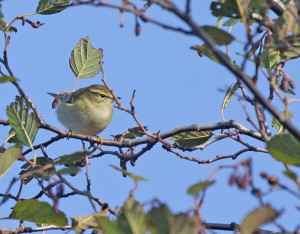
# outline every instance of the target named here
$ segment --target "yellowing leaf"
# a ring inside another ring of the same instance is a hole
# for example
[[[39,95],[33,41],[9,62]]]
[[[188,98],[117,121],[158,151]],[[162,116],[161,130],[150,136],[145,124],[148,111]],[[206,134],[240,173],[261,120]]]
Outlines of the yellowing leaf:
[[[88,216],[83,216],[75,217],[71,218],[72,222],[72,228],[78,233],[82,232],[90,228],[92,228],[97,231],[102,231],[101,227],[99,222],[97,222],[96,218],[101,217],[106,217],[106,211],[102,211]]]
[[[242,222],[241,227],[241,234],[247,234],[252,233],[263,224],[273,221],[278,215],[279,213],[268,205],[266,205],[254,210],[254,211],[248,214],[247,215]]]

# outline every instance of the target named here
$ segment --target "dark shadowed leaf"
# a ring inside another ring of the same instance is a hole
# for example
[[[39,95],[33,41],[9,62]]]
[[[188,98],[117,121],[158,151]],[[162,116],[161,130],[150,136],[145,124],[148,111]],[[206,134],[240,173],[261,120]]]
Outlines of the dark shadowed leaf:
[[[76,152],[72,154],[66,155],[61,156],[56,158],[55,160],[54,158],[54,163],[57,164],[74,164],[78,161],[84,159],[86,156],[87,152],[83,152],[85,151],[81,152]]]
[[[217,63],[221,64],[221,62],[216,56],[208,47],[208,46],[204,44],[200,46],[192,46],[191,48],[192,50],[196,50],[201,57],[204,55],[205,56]],[[230,58],[224,53],[223,54],[230,62]]]
[[[54,225],[59,226],[64,226],[68,224],[67,219],[64,213],[60,211],[56,212],[54,211],[52,206],[49,204],[45,202],[41,202],[35,199],[31,200],[20,200],[13,209],[13,210],[9,217],[15,219],[24,220],[34,222],[40,224]]]
[[[225,31],[222,30],[216,27],[208,26],[202,26],[201,29],[202,29],[213,39],[216,44],[221,45],[227,45],[231,43],[235,38],[230,34]]]

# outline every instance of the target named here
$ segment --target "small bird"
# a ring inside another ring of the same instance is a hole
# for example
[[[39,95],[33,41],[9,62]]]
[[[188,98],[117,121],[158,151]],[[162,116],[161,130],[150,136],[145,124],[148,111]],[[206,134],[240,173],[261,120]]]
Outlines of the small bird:
[[[87,135],[96,135],[103,131],[107,127],[110,122],[112,118],[113,112],[112,106],[114,101],[113,97],[109,90],[103,85],[91,85],[91,86],[79,89],[77,91],[69,93],[70,92],[62,92],[61,94],[47,93],[55,98],[55,99],[52,105],[53,108],[56,108],[56,112],[58,120],[67,128],[71,130],[72,132]]]

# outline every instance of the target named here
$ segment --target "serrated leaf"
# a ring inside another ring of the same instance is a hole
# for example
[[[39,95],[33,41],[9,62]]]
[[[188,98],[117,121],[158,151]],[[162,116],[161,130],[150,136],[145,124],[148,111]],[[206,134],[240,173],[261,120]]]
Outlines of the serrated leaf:
[[[103,50],[101,49],[97,49],[92,46],[90,42],[90,38],[86,37],[85,39],[81,39],[73,50],[69,61],[70,67],[72,70],[75,76],[79,78],[89,78],[93,77],[99,73],[102,69],[102,64]]]
[[[239,86],[238,82],[235,82],[237,83],[231,85],[227,90],[221,106],[221,112],[223,121],[225,121],[224,112],[224,110],[228,105],[234,94],[238,88]]]
[[[22,146],[17,144],[16,146],[10,147],[0,154],[0,178],[9,170],[18,159],[21,155],[22,151]]]
[[[192,147],[200,145],[204,143],[208,140],[209,140],[212,135],[212,132],[210,131],[198,131],[200,132],[194,131],[190,131],[192,132],[185,132],[177,134],[170,138],[172,140],[180,146],[185,147]]]
[[[63,212],[59,211],[55,212],[52,206],[49,204],[45,202],[41,202],[35,199],[31,200],[19,200],[13,210],[9,217],[12,218],[22,220],[31,221],[39,224],[43,224],[60,226],[64,226],[68,224],[66,216]]]
[[[54,163],[57,164],[67,164],[71,165],[76,163],[76,162],[85,158],[87,153],[87,152],[82,151],[84,152],[74,152],[76,153],[61,156],[54,159]]]
[[[102,231],[100,224],[96,219],[98,217],[106,217],[106,211],[101,211],[88,216],[80,216],[71,218],[72,222],[72,228],[78,233],[82,232],[90,228],[92,228],[97,231]]]
[[[154,234],[168,233],[185,234],[192,234],[196,233],[196,226],[193,220],[189,215],[181,213],[182,214],[173,215],[170,211],[166,205],[162,204],[158,207],[156,207],[152,208],[147,217],[149,223],[151,227],[151,233]]]
[[[272,155],[272,157],[279,161],[287,164],[296,165],[300,165],[300,142],[290,134],[280,134],[273,137],[266,143],[268,152]]]
[[[206,44],[204,44],[200,46],[192,46],[191,48],[192,50],[196,50],[201,57],[204,55],[210,59],[217,63],[222,64],[221,62],[216,56],[208,47]],[[227,54],[226,54],[222,52],[222,53],[230,62],[230,59]]]
[[[188,188],[187,193],[190,195],[194,195],[192,196],[199,194],[199,193],[215,183],[215,181],[203,181],[205,182],[200,182],[193,185]]]
[[[120,168],[116,166],[112,165],[109,166],[111,167],[118,171],[122,172],[122,174],[128,176],[135,181],[147,181],[149,180],[141,176],[137,175],[134,174]]]
[[[71,0],[50,0],[52,1],[47,0],[40,0],[37,8],[36,11],[37,14],[49,15],[58,13],[62,11],[66,8],[70,1]],[[57,5],[55,5],[56,3]]]
[[[7,107],[6,112],[6,113],[8,117],[8,121],[11,126],[15,132],[16,133],[16,137],[19,141],[21,143],[24,145],[28,146],[32,146],[38,130],[38,121],[33,111],[30,114],[30,103],[26,102],[23,98],[19,97],[17,97],[15,102],[14,102],[9,106]]]
[[[201,26],[200,28],[204,30],[214,41],[216,44],[221,45],[227,45],[231,43],[235,38],[230,34],[225,31],[222,30],[216,27],[210,26]]]
[[[256,209],[248,214],[247,215],[242,222],[241,227],[241,234],[245,234],[254,233],[254,231],[260,227],[263,224],[273,221],[279,214],[276,210],[267,205],[266,205]]]
[[[279,134],[283,133],[284,127],[283,129],[283,125],[279,122],[277,118],[273,117],[272,122],[272,127],[273,127],[278,130],[278,134]],[[285,111],[282,111],[281,114],[284,115],[289,121],[292,117],[293,119],[293,114],[290,112],[287,113],[287,115]]]
[[[6,76],[0,76],[0,83],[11,82],[16,82],[18,79],[14,77]]]

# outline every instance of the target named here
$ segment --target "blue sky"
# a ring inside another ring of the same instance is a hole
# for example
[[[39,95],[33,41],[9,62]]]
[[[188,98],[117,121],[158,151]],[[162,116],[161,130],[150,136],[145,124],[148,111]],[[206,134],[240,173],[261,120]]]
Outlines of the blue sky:
[[[10,66],[14,73],[20,80],[20,85],[36,106],[47,123],[65,129],[57,120],[51,105],[53,100],[46,92],[58,93],[72,88],[74,76],[69,66],[69,59],[72,50],[80,39],[89,36],[93,46],[104,50],[104,69],[109,86],[121,97],[123,104],[128,107],[133,90],[137,90],[135,102],[136,112],[142,124],[148,126],[151,132],[170,130],[178,126],[215,123],[221,121],[221,113],[220,108],[224,94],[217,89],[225,88],[234,82],[235,78],[224,68],[205,58],[200,58],[195,51],[189,50],[190,46],[203,44],[198,38],[168,31],[153,25],[141,23],[141,34],[138,38],[134,34],[134,16],[125,13],[125,28],[119,28],[119,12],[106,8],[74,7],[57,14],[48,16],[38,15],[28,18],[33,21],[40,21],[45,24],[40,29],[33,29],[28,25],[22,26],[20,21],[15,23],[19,33],[11,34],[11,41],[8,52]],[[150,182],[141,182],[135,194],[136,199],[142,202],[157,198],[166,203],[175,212],[184,211],[193,207],[193,199],[185,193],[187,188],[194,183],[205,180],[218,165],[229,165],[251,157],[254,163],[255,183],[262,188],[267,189],[266,183],[259,180],[259,173],[263,171],[280,176],[284,167],[275,161],[267,154],[245,153],[236,160],[222,160],[213,164],[201,165],[180,159],[164,151],[159,144],[139,159],[135,167],[128,166],[129,171],[148,178]],[[208,190],[201,213],[206,222],[221,223],[241,222],[246,213],[259,206],[258,202],[248,191],[244,192],[228,186],[229,170],[222,170],[215,176],[217,183]],[[118,159],[112,156],[105,156],[91,161],[92,192],[112,207],[121,206],[133,186],[133,182],[113,169],[109,165],[119,165]],[[278,209],[286,208],[281,218],[282,223],[291,229],[297,225],[299,214],[295,209],[296,199],[280,191],[272,193],[265,199]],[[213,158],[218,155],[231,154],[241,149],[241,145],[229,140],[224,140],[208,147],[204,150],[186,154],[203,159]],[[119,134],[136,125],[131,116],[115,108],[112,122],[100,136],[109,140],[111,135]],[[8,23],[17,15],[34,12],[39,1],[24,1],[10,0],[2,2],[4,18]],[[60,201],[60,209],[71,216],[87,215],[93,212],[87,199],[79,196]],[[58,142],[46,148],[49,156],[53,158],[81,150],[81,142],[71,139]],[[209,7],[210,1],[193,2],[193,16],[202,25],[215,25],[216,18],[211,17]],[[18,91],[9,83],[1,85],[0,119],[7,119],[5,109],[13,100]],[[234,119],[250,127],[239,103],[234,98],[225,112],[226,120]],[[149,10],[149,15],[160,20],[184,26],[176,18],[169,16],[166,11],[155,8]],[[0,181],[0,192],[4,191],[11,178],[17,174],[22,163],[17,163]],[[75,177],[67,178],[80,188],[85,189],[85,169]],[[78,82],[77,88],[101,82],[101,75],[91,79],[83,79]],[[40,130],[35,143],[42,142],[56,135],[44,130]],[[23,197],[28,198],[35,194],[36,181],[24,188]],[[293,77],[300,72],[296,62],[287,65],[289,74]],[[8,201],[0,211],[0,217],[7,216],[14,203]],[[241,48],[241,43],[233,43],[230,54],[238,62],[241,58],[234,53]],[[233,31],[240,41],[245,41],[245,36],[241,26],[237,26]],[[6,138],[9,128],[1,126],[0,137],[1,143]],[[294,122],[299,122],[298,104],[292,104],[292,111],[296,112]],[[0,220],[0,226],[8,226],[9,222]],[[283,178],[283,182],[296,189],[287,179]],[[250,141],[260,147],[264,147],[262,143]],[[1,39],[0,44],[2,49],[4,45]],[[18,190],[16,185],[13,190]]]

